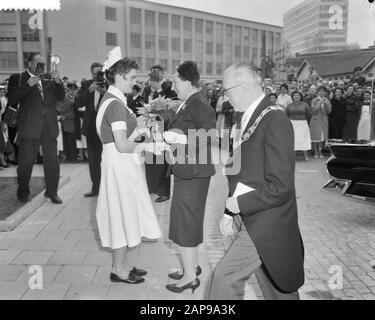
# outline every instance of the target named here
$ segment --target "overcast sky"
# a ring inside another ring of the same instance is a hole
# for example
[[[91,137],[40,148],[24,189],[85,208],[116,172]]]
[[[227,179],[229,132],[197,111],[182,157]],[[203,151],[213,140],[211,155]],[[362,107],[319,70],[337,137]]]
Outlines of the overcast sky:
[[[304,0],[147,0],[150,1],[189,8],[240,18],[267,23],[274,24],[282,26],[283,14],[290,9]],[[369,9],[368,0],[349,0],[349,20],[348,43],[357,42],[364,48],[374,44],[375,38],[375,2]]]

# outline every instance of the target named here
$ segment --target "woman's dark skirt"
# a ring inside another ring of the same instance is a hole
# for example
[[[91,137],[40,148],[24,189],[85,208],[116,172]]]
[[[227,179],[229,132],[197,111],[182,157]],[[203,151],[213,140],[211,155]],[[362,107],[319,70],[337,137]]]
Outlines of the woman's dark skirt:
[[[182,180],[175,176],[174,177],[174,187],[170,215],[170,220],[169,239],[181,247],[195,247],[203,242],[203,225],[206,201],[210,182],[210,177],[204,178],[197,178],[189,180]]]

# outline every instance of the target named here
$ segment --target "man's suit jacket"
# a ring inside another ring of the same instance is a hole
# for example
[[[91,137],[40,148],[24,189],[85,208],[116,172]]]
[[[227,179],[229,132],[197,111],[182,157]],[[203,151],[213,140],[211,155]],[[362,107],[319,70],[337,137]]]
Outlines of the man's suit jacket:
[[[243,142],[234,152],[234,161],[241,161],[240,173],[233,175],[228,175],[229,185],[229,194],[233,195],[238,181],[256,190],[238,197],[238,202],[242,218],[248,232],[255,245],[262,262],[266,269],[271,280],[281,292],[293,292],[302,286],[304,282],[304,250],[298,223],[294,175],[295,169],[294,135],[292,125],[283,111],[271,111],[264,117],[255,131],[248,140]],[[270,99],[264,98],[253,113],[245,131],[252,125],[264,109],[272,105]]]
[[[94,104],[95,100],[95,92],[90,92],[89,89],[90,85],[92,84],[94,80],[89,80],[82,83],[81,89],[75,100],[75,108],[85,107],[85,109],[82,126],[82,134],[86,136],[89,140],[90,138],[97,137],[96,126],[96,121],[97,111]],[[98,109],[103,96],[101,94],[99,100],[97,107]]]
[[[175,129],[180,130],[183,134],[188,135],[188,129],[195,130],[203,129],[205,132],[216,129],[216,115],[214,111],[208,103],[207,99],[202,92],[197,92],[190,97],[186,102],[185,108],[182,109],[173,117],[168,125],[168,130]],[[200,178],[213,176],[215,173],[215,168],[211,158],[211,146],[212,140],[209,135],[206,139],[196,140],[194,146],[188,144],[185,147],[185,153],[181,152],[178,154],[177,163],[172,168],[172,172],[177,176],[181,176],[181,171],[187,171],[182,174],[190,176],[190,178]],[[205,153],[207,156],[207,163],[200,163],[199,158],[199,153]],[[195,163],[187,165],[189,157],[195,157]],[[184,159],[180,159],[181,155]]]
[[[56,109],[57,101],[63,101],[65,96],[65,90],[62,82],[57,84],[54,80],[46,81],[42,80],[43,94],[43,98],[40,92],[37,85],[30,87],[27,82],[30,77],[29,73],[26,71],[21,74],[21,80],[19,83],[19,74],[12,74],[9,80],[8,97],[8,105],[15,105],[19,104],[19,111],[17,117],[17,121],[18,137],[21,139],[39,139],[41,135],[44,119],[46,120],[52,137],[56,138],[58,134],[57,113]]]
[[[75,132],[75,117],[74,102],[74,98],[68,95],[67,95],[64,100],[63,102],[58,103],[57,108],[59,114],[64,116],[64,120],[61,121],[62,129],[64,132],[73,133]]]

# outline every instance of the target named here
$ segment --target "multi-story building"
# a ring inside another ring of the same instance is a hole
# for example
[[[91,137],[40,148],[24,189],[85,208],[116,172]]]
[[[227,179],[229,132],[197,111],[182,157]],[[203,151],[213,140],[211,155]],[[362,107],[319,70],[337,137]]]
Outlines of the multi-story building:
[[[0,82],[13,73],[22,71],[27,65],[27,59],[30,52],[43,52],[47,57],[49,54],[49,44],[47,36],[47,26],[43,18],[44,14],[38,17],[42,20],[37,23],[43,25],[40,29],[34,28],[33,23],[36,13],[27,11],[0,11]],[[29,24],[31,24],[31,29]]]
[[[48,11],[46,15],[46,25],[48,25],[48,37],[51,48],[51,54],[58,54],[61,58],[61,63],[58,68],[62,74],[76,80],[89,76],[91,63],[95,61],[104,62],[107,52],[116,46],[120,46],[124,55],[135,59],[140,67],[140,76],[145,78],[151,66],[155,64],[160,64],[164,66],[168,75],[172,74],[180,62],[191,59],[197,62],[203,79],[217,79],[221,77],[224,69],[231,64],[236,62],[253,60],[259,66],[263,57],[281,49],[281,36],[282,28],[278,26],[223,16],[175,6],[165,5],[149,1],[139,0],[64,0],[61,4],[61,11]]]
[[[348,16],[348,0],[306,0],[296,6],[284,14],[283,21],[283,42],[285,47],[288,47],[289,54],[294,55],[297,53],[308,53],[332,51],[338,51],[343,49],[347,46]]]

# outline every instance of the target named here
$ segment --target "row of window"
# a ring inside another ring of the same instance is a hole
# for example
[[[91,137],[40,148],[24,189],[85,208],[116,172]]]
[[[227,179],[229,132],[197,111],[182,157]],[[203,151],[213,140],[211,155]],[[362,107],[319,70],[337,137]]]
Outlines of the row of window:
[[[141,33],[131,33],[130,41],[131,43],[131,47],[137,49],[141,48]],[[145,50],[155,50],[155,35],[145,35]],[[174,52],[181,52],[181,43],[180,38],[172,37],[171,40],[171,50]],[[183,39],[183,52],[187,54],[192,54],[192,39]],[[168,37],[159,37],[159,51],[168,51]],[[214,51],[214,43],[211,41],[207,41],[205,44],[205,55],[213,55]],[[196,40],[195,45],[196,43],[196,55],[203,55],[203,40]],[[223,55],[223,43],[216,43],[216,55],[221,56]],[[234,45],[234,51],[235,57],[241,58],[241,45]],[[250,58],[250,46],[243,46],[244,58]],[[254,46],[253,51],[253,58],[257,58],[258,52],[258,48]],[[230,51],[232,47],[231,45],[227,45]],[[271,53],[274,50],[270,49]]]
[[[16,26],[13,24],[0,24],[0,41],[15,41],[17,40],[16,33]],[[22,41],[39,42],[39,30],[37,29],[33,30],[29,28],[28,24],[21,24]]]
[[[221,76],[223,72],[224,68],[224,64],[221,62],[217,62],[216,65],[212,62],[206,62],[204,69],[204,64],[202,60],[198,60],[197,62],[198,71],[202,74],[214,76],[212,75],[216,75]],[[169,59],[160,59],[158,64],[162,65],[166,72],[171,72],[171,73],[175,71],[177,67],[182,61],[177,59],[171,59],[171,69],[169,69]],[[139,66],[141,70],[149,70],[152,66],[156,64],[156,59],[152,57],[145,57],[145,64],[144,69],[142,63],[142,57],[131,57],[136,61]],[[225,67],[229,67],[233,62],[229,60],[225,65]]]

